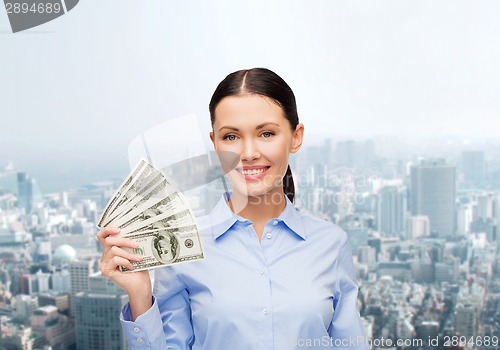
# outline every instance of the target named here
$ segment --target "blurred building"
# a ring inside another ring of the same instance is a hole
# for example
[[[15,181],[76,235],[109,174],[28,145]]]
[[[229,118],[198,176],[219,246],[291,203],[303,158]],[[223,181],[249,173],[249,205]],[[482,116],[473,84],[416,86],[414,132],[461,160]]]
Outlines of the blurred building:
[[[120,321],[118,316],[121,310],[128,301],[128,296],[117,286],[98,272],[89,278],[89,291],[77,293],[75,297],[76,315],[75,320],[77,343],[77,349],[85,350],[89,349],[96,350],[123,350],[127,349],[127,343],[124,337]]]
[[[455,233],[455,167],[448,164],[442,159],[424,160],[420,165],[411,167],[410,208],[412,216],[424,215],[429,217],[431,232],[437,234],[438,237],[443,238],[452,237]]]
[[[406,191],[395,186],[384,186],[380,191],[377,203],[377,215],[378,231],[389,236],[394,235],[399,236],[405,232],[406,221],[405,223],[407,205],[406,200]]]
[[[470,231],[471,224],[473,220],[473,208],[471,203],[467,203],[465,204],[460,204],[457,209],[457,232],[456,232],[458,236],[463,236],[467,235]]]
[[[71,314],[75,316],[75,300],[74,298],[78,293],[87,291],[88,289],[89,276],[96,272],[95,260],[79,260],[77,261],[72,261],[69,266],[69,271],[71,282]]]
[[[369,266],[372,266],[376,264],[376,249],[372,247],[368,246],[361,246],[359,247],[358,248],[358,261]]]
[[[66,349],[70,346],[75,343],[75,334],[73,325],[67,316],[59,314],[56,306],[50,305],[46,305],[40,307],[35,310],[31,318],[31,323],[32,331],[40,335],[44,338],[44,345],[54,348]]]
[[[439,284],[443,282],[456,283],[458,278],[459,272],[459,258],[454,257],[450,256],[446,256],[441,262],[435,262],[434,267],[435,265],[435,272],[434,274],[435,278],[435,282]]]
[[[71,291],[71,277],[68,269],[64,268],[65,269],[54,271],[52,275],[52,290],[56,292],[66,293],[70,293]]]
[[[33,261],[38,264],[42,266],[49,267],[51,260],[51,243],[49,239],[41,237],[34,238],[36,245],[35,250],[33,256]]]
[[[424,340],[428,342],[429,339],[433,339],[437,337],[439,333],[439,329],[440,327],[439,322],[435,321],[423,321],[419,323],[415,326],[416,332],[416,338]]]
[[[18,207],[24,209],[26,214],[29,214],[32,210],[41,200],[39,191],[35,179],[31,177],[24,172],[17,172],[17,188],[18,194],[17,198],[18,202]]]
[[[20,294],[15,297],[15,303],[14,318],[20,322],[24,322],[28,321],[36,308],[38,308],[38,300],[36,296]]]
[[[407,218],[406,222],[406,240],[414,240],[422,237],[426,237],[430,235],[430,224],[428,216],[412,216]]]
[[[461,302],[457,304],[455,311],[455,331],[459,334],[468,338],[477,335],[477,322],[478,316],[477,312],[475,308],[472,304],[468,303],[463,303]]]
[[[351,246],[353,255],[357,255],[359,247],[368,246],[368,240],[369,236],[368,229],[364,227],[358,227],[348,226],[342,228],[347,232],[349,242]]]
[[[59,313],[68,314],[69,310],[69,293],[47,292],[45,293],[40,293],[38,296],[38,306],[46,306],[50,305],[56,307]]]
[[[476,205],[474,206],[473,217],[474,222],[479,219],[488,219],[493,218],[494,206],[494,196],[491,194],[481,194],[476,196]]]
[[[383,262],[379,263],[377,272],[379,277],[385,276],[389,276],[396,280],[405,282],[409,282],[412,278],[411,273],[411,264],[407,262],[400,262],[392,261],[390,262]]]
[[[461,168],[463,175],[465,184],[470,186],[479,185],[485,181],[485,176],[486,172],[484,152],[482,151],[463,151],[461,155]]]
[[[34,338],[31,327],[18,327],[15,325],[6,325],[5,328],[7,328],[6,332],[0,337],[0,341],[1,349],[9,350],[11,349],[34,350]]]

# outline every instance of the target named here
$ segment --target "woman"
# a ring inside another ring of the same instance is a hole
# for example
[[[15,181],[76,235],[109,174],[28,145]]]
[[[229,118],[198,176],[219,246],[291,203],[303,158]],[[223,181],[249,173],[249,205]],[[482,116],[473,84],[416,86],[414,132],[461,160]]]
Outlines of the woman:
[[[357,290],[352,263],[351,250],[345,232],[333,224],[298,212],[293,206],[294,186],[288,161],[289,155],[298,151],[302,145],[304,126],[299,122],[294,94],[284,80],[270,70],[256,68],[234,72],[219,84],[212,97],[209,107],[213,132],[209,133],[215,149],[219,154],[236,153],[240,160],[234,169],[225,169],[232,184],[233,193],[225,193],[210,215],[201,223],[206,256],[203,261],[162,267],[156,270],[153,294],[147,272],[121,273],[117,266],[133,267],[129,260],[141,260],[140,256],[128,253],[120,247],[134,248],[136,244],[125,238],[117,238],[115,228],[105,228],[97,234],[104,249],[101,261],[101,271],[129,294],[129,302],[122,311],[120,318],[130,347],[140,349],[205,349],[216,350],[237,349],[366,349],[364,334],[357,306]],[[223,166],[227,163],[221,158]]]

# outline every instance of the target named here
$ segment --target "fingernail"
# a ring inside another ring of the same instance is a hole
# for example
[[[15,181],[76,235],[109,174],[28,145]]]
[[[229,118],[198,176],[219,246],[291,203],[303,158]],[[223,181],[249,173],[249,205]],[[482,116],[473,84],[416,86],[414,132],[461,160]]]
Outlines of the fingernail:
[[[139,244],[135,242],[133,242],[132,241],[131,246],[135,248],[139,247]]]
[[[120,231],[120,229],[115,227],[113,228],[111,228],[111,232],[115,233],[119,233]]]
[[[143,258],[143,256],[141,255],[136,254],[135,256],[137,260],[141,261]]]

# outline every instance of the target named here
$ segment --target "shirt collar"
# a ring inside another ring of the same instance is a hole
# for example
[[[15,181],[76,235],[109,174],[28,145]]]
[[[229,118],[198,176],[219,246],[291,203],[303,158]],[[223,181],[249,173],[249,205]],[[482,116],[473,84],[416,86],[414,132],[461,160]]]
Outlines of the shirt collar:
[[[232,212],[227,202],[231,195],[231,193],[225,192],[221,197],[209,216],[213,238],[215,240],[225,233],[237,222],[250,223],[250,221]],[[287,196],[285,196],[286,202],[286,207],[276,220],[281,221],[292,231],[304,240],[306,239],[306,234],[301,215]]]

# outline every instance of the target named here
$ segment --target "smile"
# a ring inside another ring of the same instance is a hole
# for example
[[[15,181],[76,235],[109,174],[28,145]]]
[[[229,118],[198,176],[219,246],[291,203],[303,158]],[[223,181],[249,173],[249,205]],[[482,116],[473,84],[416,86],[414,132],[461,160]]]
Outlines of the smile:
[[[263,167],[261,168],[244,169],[238,168],[236,169],[238,172],[244,175],[258,175],[264,173],[267,169],[268,171],[269,167]]]

